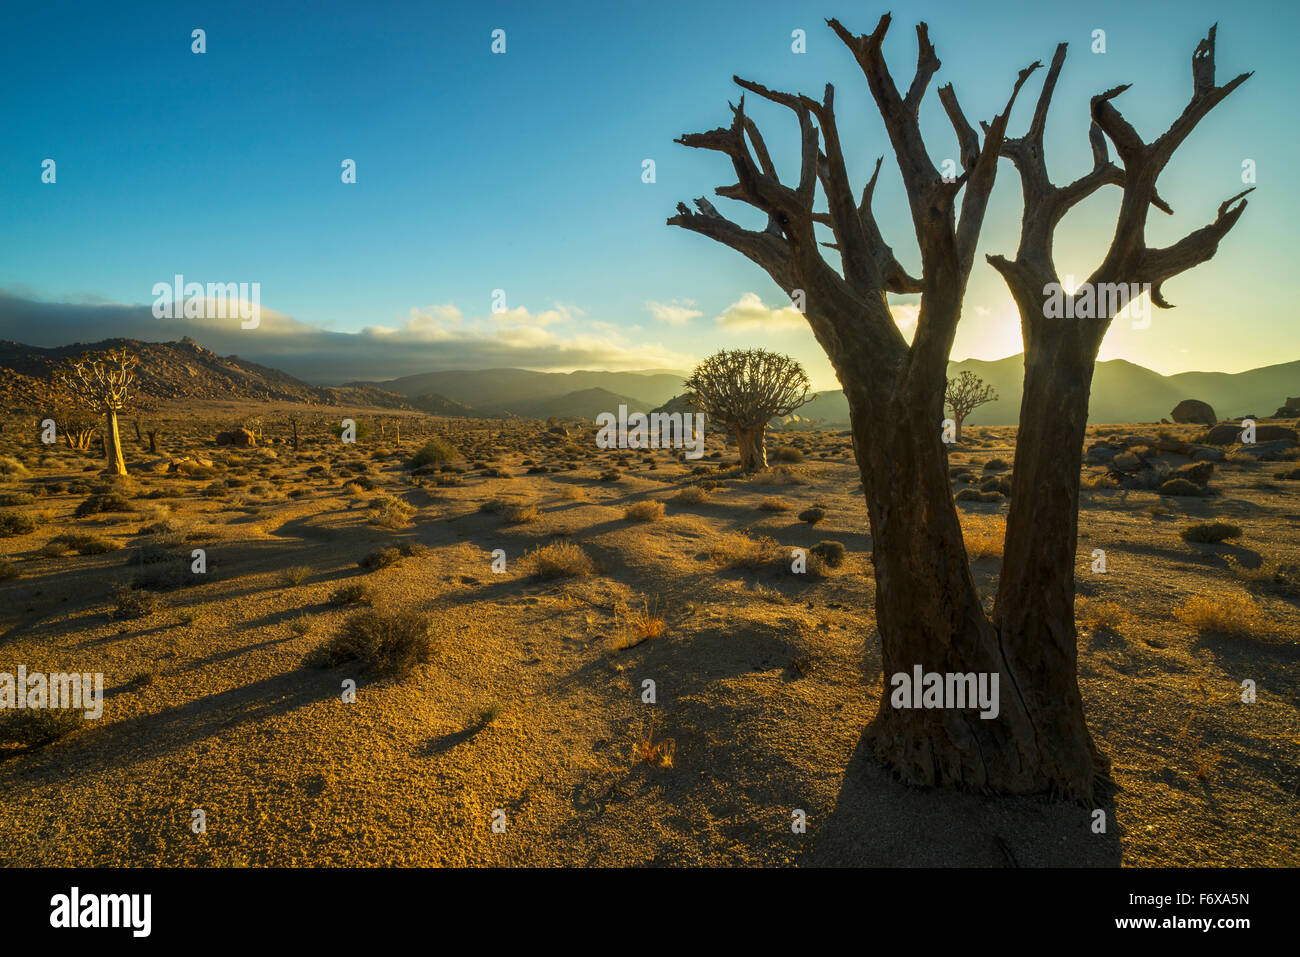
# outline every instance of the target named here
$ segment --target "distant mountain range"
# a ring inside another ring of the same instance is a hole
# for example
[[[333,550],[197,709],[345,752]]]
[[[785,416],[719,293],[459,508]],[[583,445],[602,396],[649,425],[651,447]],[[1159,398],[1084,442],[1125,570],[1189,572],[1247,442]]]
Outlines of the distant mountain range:
[[[62,361],[86,351],[125,348],[139,356],[135,396],[138,405],[147,408],[159,401],[240,399],[259,401],[298,402],[327,406],[363,406],[413,410],[415,406],[403,395],[370,387],[315,387],[283,372],[232,356],[222,357],[187,338],[180,341],[159,343],[127,339],[110,339],[91,344],[81,343],[52,348],[41,348],[10,341],[0,341],[0,404],[7,409],[45,410],[69,398],[51,383],[51,373]]]
[[[510,368],[430,372],[383,381],[351,382],[339,387],[312,386],[281,371],[231,356],[223,357],[188,340],[160,343],[120,339],[48,349],[0,341],[0,400],[6,408],[39,409],[49,404],[49,373],[60,359],[86,350],[124,346],[140,354],[139,391],[146,400],[217,398],[307,402],[330,406],[351,405],[423,411],[444,416],[589,419],[627,404],[630,411],[651,411],[683,393],[684,373],[669,371],[549,373]],[[1237,373],[1189,372],[1166,376],[1124,360],[1109,360],[1096,365],[1089,419],[1095,423],[1159,422],[1184,398],[1209,402],[1221,420],[1247,415],[1268,416],[1290,396],[1300,395],[1300,360]],[[970,369],[997,390],[999,399],[974,411],[967,423],[975,425],[1014,425],[1018,419],[1023,371],[1021,355],[994,361],[971,359],[950,363],[949,376]],[[814,426],[840,428],[848,426],[847,401],[840,390],[818,392],[810,402],[778,427],[799,429]]]
[[[598,411],[616,411],[620,401],[631,406],[650,408],[661,404],[681,391],[685,375],[668,371],[628,372],[577,371],[569,373],[547,373],[511,368],[471,371],[456,370],[418,374],[380,382],[351,382],[349,386],[375,388],[411,397],[430,394],[469,406],[479,415],[515,415],[539,418],[539,409],[547,410],[544,415],[593,418]],[[598,404],[612,402],[613,407]]]

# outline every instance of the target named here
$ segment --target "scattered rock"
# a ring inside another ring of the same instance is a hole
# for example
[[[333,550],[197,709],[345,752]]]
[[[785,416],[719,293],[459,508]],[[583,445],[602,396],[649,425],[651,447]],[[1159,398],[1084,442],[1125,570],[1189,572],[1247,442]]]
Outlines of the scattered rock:
[[[1231,456],[1237,459],[1248,458],[1257,461],[1270,461],[1281,457],[1285,453],[1295,449],[1297,443],[1284,439],[1240,445],[1232,450]]]
[[[1242,425],[1232,423],[1226,423],[1212,427],[1201,439],[1208,444],[1222,446],[1241,443]],[[1300,434],[1294,429],[1282,426],[1260,424],[1255,427],[1256,444],[1274,441],[1285,440],[1294,445],[1300,442]]]

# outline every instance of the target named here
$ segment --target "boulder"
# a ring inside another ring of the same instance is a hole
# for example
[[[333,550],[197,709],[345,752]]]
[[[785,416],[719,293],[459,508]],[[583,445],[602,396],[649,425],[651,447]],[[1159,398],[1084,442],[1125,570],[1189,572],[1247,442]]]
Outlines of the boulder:
[[[1300,443],[1300,434],[1295,429],[1274,425],[1256,425],[1256,442],[1283,441],[1288,441],[1294,444]]]
[[[244,428],[236,428],[236,429],[217,433],[215,439],[216,445],[230,445],[238,447],[251,447],[257,444],[254,433]]]
[[[1213,408],[1204,401],[1192,399],[1185,399],[1179,403],[1170,414],[1175,423],[1192,423],[1212,426],[1216,424],[1218,420]]]
[[[1226,453],[1221,449],[1208,446],[1191,446],[1189,455],[1195,461],[1221,462],[1226,460]]]
[[[1118,450],[1105,443],[1098,443],[1089,447],[1084,456],[1084,463],[1095,465],[1108,465],[1115,457]]]
[[[1170,480],[1177,479],[1184,479],[1202,487],[1206,485],[1213,472],[1214,464],[1208,461],[1200,461],[1177,468],[1170,474]]]
[[[1137,453],[1132,451],[1125,451],[1116,455],[1111,462],[1112,467],[1118,471],[1131,473],[1142,471],[1149,467],[1145,459]]]

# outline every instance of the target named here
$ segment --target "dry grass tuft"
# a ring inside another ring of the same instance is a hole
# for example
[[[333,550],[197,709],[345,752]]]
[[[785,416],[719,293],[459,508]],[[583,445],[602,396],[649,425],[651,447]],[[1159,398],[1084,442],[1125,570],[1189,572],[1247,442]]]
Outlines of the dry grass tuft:
[[[1125,606],[1113,601],[1098,601],[1080,600],[1076,615],[1077,620],[1093,631],[1104,630],[1119,635],[1132,618]]]
[[[525,556],[524,561],[536,577],[544,579],[552,579],[566,577],[581,577],[595,574],[595,565],[583,549],[571,542],[559,542],[539,547]]]
[[[961,513],[961,521],[964,541],[969,559],[973,561],[988,558],[1002,558],[1006,529],[1005,517],[998,515],[971,513]]]
[[[699,486],[691,485],[683,488],[671,498],[674,503],[680,505],[696,505],[705,504],[710,501],[709,493]]]
[[[1193,596],[1175,610],[1175,616],[1180,622],[1201,632],[1237,637],[1259,637],[1272,634],[1273,624],[1256,602],[1247,595],[1238,593]]]
[[[664,515],[664,506],[662,502],[654,500],[646,500],[628,505],[624,512],[624,518],[629,521],[642,522],[652,522],[661,519]]]

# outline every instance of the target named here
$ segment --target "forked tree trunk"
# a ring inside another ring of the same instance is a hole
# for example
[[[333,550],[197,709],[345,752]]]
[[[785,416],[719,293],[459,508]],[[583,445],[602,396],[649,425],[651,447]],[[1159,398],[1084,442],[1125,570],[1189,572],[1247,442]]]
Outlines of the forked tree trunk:
[[[948,476],[947,461],[938,428],[917,429],[917,418],[935,422],[942,410],[943,378],[936,378],[930,400],[920,399],[921,407],[899,393],[888,402],[887,413],[860,390],[847,389],[854,442],[871,524],[875,585],[876,624],[881,634],[883,685],[878,710],[868,732],[875,754],[905,782],[915,786],[956,786],[972,790],[1029,793],[1045,789],[1046,783],[1039,771],[1033,720],[1010,681],[997,634],[986,615],[970,570]],[[891,677],[902,672],[911,679],[918,664],[924,673],[999,674],[998,717],[981,719],[978,707],[901,709],[893,707]]]
[[[106,473],[125,476],[127,472],[122,452],[116,411],[107,411],[106,416],[106,427],[104,441],[106,463],[105,468]]]
[[[768,466],[764,440],[765,426],[754,428],[737,427],[737,442],[740,458],[741,468],[747,472],[761,471]]]
[[[1087,725],[1077,678],[1077,637],[1074,606],[1080,471],[1092,377],[1099,343],[1090,324],[1044,320],[1029,316],[1024,386],[1012,476],[1016,490],[1028,493],[1012,495],[994,621],[1012,669],[1009,678],[1027,696],[1039,738],[1045,745],[1040,759],[1055,791],[1071,798],[1089,794],[1094,776],[1109,771],[1109,761],[1097,751]]]

